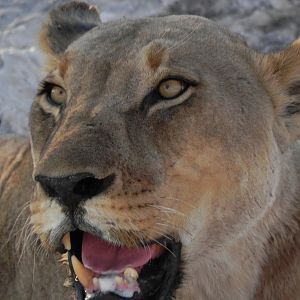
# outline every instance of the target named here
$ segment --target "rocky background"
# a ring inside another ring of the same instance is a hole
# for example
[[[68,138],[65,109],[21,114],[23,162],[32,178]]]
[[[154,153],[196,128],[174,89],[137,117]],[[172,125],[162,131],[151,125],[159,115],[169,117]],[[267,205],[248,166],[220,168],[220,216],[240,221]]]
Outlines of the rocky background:
[[[213,19],[245,37],[250,46],[265,52],[281,49],[300,35],[300,0],[160,0],[93,0],[89,3],[98,5],[101,9],[101,14],[103,22],[125,16],[129,18],[134,18],[148,16],[174,14],[197,14]],[[0,130],[0,134],[9,133],[28,134],[27,119],[28,113],[37,85],[43,74],[42,65],[43,58],[37,47],[37,32],[47,13],[51,8],[63,2],[55,0],[0,0]]]

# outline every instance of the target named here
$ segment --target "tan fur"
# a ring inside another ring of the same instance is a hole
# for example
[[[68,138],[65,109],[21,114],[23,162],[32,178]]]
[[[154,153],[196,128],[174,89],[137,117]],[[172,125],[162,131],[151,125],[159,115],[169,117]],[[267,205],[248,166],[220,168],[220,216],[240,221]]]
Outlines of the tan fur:
[[[64,268],[57,262],[57,256],[47,254],[42,250],[39,242],[31,234],[29,203],[32,196],[33,183],[31,178],[32,174],[32,163],[29,144],[27,138],[17,138],[10,136],[0,138],[0,167],[1,173],[0,189],[1,193],[0,198],[0,234],[1,238],[0,253],[0,298],[12,300],[19,299],[50,299],[54,300],[61,299],[71,299],[72,290],[66,289],[63,285],[67,275],[66,268]]]
[[[158,42],[160,41],[153,41],[153,42],[146,46],[143,52],[143,59],[146,66],[155,71],[162,63],[163,59],[167,60],[166,56],[167,52],[165,48]]]
[[[45,79],[64,88],[69,96],[64,107],[51,107],[43,95],[34,100],[30,118],[33,167],[27,148],[15,140],[0,143],[1,192],[1,203],[15,203],[15,207],[8,209],[10,218],[15,220],[21,206],[31,199],[31,221],[34,231],[47,249],[56,249],[63,235],[74,228],[59,202],[47,196],[39,183],[31,181],[30,174],[57,177],[86,172],[94,174],[99,179],[115,173],[115,182],[108,191],[79,204],[80,218],[74,217],[80,230],[101,233],[109,241],[122,245],[132,246],[143,240],[154,240],[170,234],[183,243],[183,282],[173,295],[175,300],[230,299],[248,299],[267,300],[300,299],[300,146],[298,140],[300,132],[299,92],[300,68],[300,41],[296,42],[280,53],[259,54],[250,49],[238,38],[209,20],[193,16],[175,16],[132,21],[124,20],[97,26],[75,37],[69,32],[70,45],[65,48],[54,46],[59,34],[51,25],[58,17],[52,12],[51,19],[43,28],[42,38],[51,61],[51,72]],[[186,93],[173,100],[160,101],[152,105],[146,102],[148,94],[169,76],[195,82]],[[55,272],[44,272],[40,264],[41,279],[36,281],[37,293],[47,299],[64,299],[61,279],[43,279]],[[7,259],[13,253],[8,249],[1,260],[19,272],[18,276],[13,275],[4,282],[12,282],[14,288],[21,282],[27,286],[32,284],[32,279],[26,277],[14,263],[15,258]],[[86,15],[84,19],[97,23],[94,10],[91,15],[87,5],[79,8]],[[1,236],[7,236],[14,226],[3,221]],[[52,259],[40,263],[48,268],[56,268]],[[51,284],[57,291],[54,298],[52,289],[44,289],[45,284]],[[54,39],[44,37],[49,30],[54,30]],[[68,22],[79,19],[67,13],[65,17]],[[59,20],[64,19],[65,8],[59,11]],[[10,299],[10,290],[0,292]],[[12,246],[17,241],[14,237],[8,244]],[[9,150],[11,158],[3,160]],[[2,216],[0,220],[10,220]]]

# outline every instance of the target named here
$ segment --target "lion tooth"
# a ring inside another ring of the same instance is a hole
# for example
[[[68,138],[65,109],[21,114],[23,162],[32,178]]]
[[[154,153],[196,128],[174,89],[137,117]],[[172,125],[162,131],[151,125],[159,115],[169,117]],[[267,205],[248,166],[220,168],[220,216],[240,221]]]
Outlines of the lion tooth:
[[[124,283],[124,279],[120,276],[117,275],[115,278],[115,283],[116,281],[117,286],[123,284]]]
[[[84,266],[78,259],[75,255],[72,255],[71,259],[72,261],[73,268],[80,282],[86,289],[89,288],[93,281],[93,277],[94,275],[92,271],[84,267]]]
[[[127,281],[132,282],[137,281],[137,280],[139,276],[138,272],[135,269],[131,267],[127,267],[124,272],[124,276]]]
[[[68,234],[65,234],[62,240],[62,242],[66,250],[69,250],[67,251],[71,250],[71,244],[70,233],[66,233]]]

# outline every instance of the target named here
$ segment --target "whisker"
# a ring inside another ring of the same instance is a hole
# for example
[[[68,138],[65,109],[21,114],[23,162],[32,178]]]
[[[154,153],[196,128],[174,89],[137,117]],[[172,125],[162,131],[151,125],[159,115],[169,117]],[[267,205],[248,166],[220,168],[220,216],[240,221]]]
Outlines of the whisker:
[[[15,235],[16,237],[16,231],[14,234],[14,230],[21,216],[26,210],[29,206],[30,205],[29,201],[25,203],[20,212],[16,218],[16,219],[11,229],[7,239],[3,244],[0,249],[2,251],[5,247],[11,240]]]
[[[151,247],[147,244],[145,244],[145,237],[140,233],[140,229],[133,223],[130,217],[126,214],[126,216],[129,220],[132,230],[133,228],[133,233],[137,238],[141,244],[144,249],[147,248],[150,256],[151,251],[150,248]],[[135,214],[138,218],[142,218],[144,216],[141,216],[136,210]]]
[[[168,223],[164,223],[156,222],[157,225],[162,226],[168,227],[172,229],[180,230],[184,232],[190,236],[192,236],[192,234],[190,232],[183,228],[179,226],[177,226],[173,224]]]
[[[157,209],[163,212],[171,213],[180,215],[182,216],[187,217],[186,214],[183,213],[173,208],[168,207],[160,205],[150,204],[147,205],[150,207],[152,207]]]
[[[27,235],[22,248],[21,253],[18,260],[18,264],[20,263],[22,259],[26,252],[26,249],[28,252],[28,246],[27,244],[30,237],[30,236],[28,233]]]
[[[152,240],[157,243],[159,245],[165,249],[175,257],[176,257],[176,256],[173,251],[172,251],[166,246],[157,240],[155,239]]]
[[[172,238],[164,233],[158,230],[156,230],[152,228],[151,227],[151,231],[159,235],[160,236],[161,236],[171,241],[172,241]]]
[[[174,49],[178,48],[192,38],[193,34],[197,31],[196,30],[200,28],[201,24],[200,22],[199,24],[197,19],[195,22],[195,26],[191,32],[187,34],[180,40],[174,45],[168,48],[168,51],[174,50]],[[197,25],[199,26],[196,26]]]
[[[181,202],[185,205],[191,207],[192,209],[196,209],[197,207],[188,202],[183,200],[183,199],[176,198],[174,197],[158,196],[159,198],[171,200],[173,201],[174,200],[180,202]]]
[[[17,232],[19,236],[18,237],[16,241],[16,248],[19,249],[20,249],[20,247],[22,243],[22,239],[27,236],[26,235],[26,233],[24,236],[24,232],[25,234],[31,226],[30,221],[30,217],[29,215],[26,219],[25,223],[24,224],[18,232]]]
[[[31,284],[32,291],[34,291],[35,281],[35,274],[36,260],[36,256],[34,252],[33,254],[33,264],[32,279],[32,286]]]

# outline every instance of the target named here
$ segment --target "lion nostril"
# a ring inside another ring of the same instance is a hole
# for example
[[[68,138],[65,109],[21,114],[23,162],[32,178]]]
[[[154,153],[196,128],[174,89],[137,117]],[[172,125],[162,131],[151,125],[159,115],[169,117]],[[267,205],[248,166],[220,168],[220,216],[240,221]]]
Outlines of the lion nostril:
[[[115,177],[114,175],[110,175],[105,178],[101,179],[99,179],[92,177],[88,177],[81,180],[75,185],[73,190],[74,194],[87,198],[90,198],[99,194],[105,191],[113,182]]]
[[[41,183],[42,187],[46,193],[49,197],[54,198],[59,197],[59,195],[55,189],[50,186]]]
[[[40,183],[41,186],[44,191],[47,195],[48,197],[55,198],[59,197],[59,192],[55,185],[53,184],[52,183],[52,178],[41,175],[37,175],[36,177],[35,175],[35,180]]]

